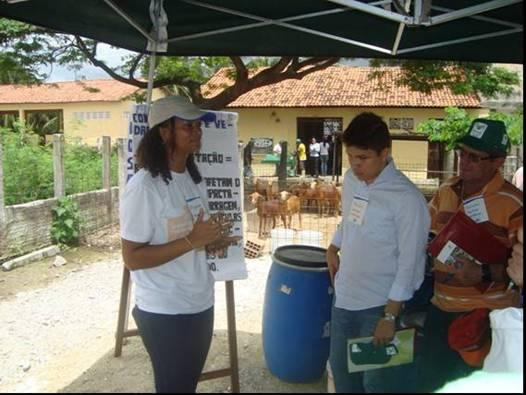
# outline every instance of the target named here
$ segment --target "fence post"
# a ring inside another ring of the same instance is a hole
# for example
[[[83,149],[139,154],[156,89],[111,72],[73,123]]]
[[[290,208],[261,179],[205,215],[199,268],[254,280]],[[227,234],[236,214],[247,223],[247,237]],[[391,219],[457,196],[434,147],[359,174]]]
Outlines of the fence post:
[[[2,239],[3,239],[6,221],[5,212],[4,187],[3,172],[3,158],[2,141],[2,137],[0,134],[0,247],[2,244]],[[1,251],[0,254],[1,256]]]
[[[280,162],[278,166],[278,183],[280,191],[286,189],[287,178],[288,150],[288,145],[287,141],[280,141],[281,149]]]
[[[64,160],[64,134],[53,134],[53,158],[54,180],[54,197],[61,197],[65,196],[65,183]]]
[[[127,150],[127,146],[128,138],[117,138],[116,142],[117,146],[118,156],[118,179],[119,193],[119,197],[122,196],[123,191],[127,181],[127,156],[128,154]]]
[[[102,184],[103,188],[106,192],[107,215],[110,225],[113,221],[112,214],[112,206],[111,183],[111,138],[108,136],[102,136]]]

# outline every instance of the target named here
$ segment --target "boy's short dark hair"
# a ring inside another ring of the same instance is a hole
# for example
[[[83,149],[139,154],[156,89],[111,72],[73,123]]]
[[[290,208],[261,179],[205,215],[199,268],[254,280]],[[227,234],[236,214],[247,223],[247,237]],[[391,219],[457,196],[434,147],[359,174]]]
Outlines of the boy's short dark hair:
[[[342,137],[343,144],[346,146],[354,146],[363,149],[370,149],[376,151],[378,154],[386,148],[391,148],[391,137],[387,125],[382,119],[381,117],[371,112],[363,112],[355,117],[344,131]]]

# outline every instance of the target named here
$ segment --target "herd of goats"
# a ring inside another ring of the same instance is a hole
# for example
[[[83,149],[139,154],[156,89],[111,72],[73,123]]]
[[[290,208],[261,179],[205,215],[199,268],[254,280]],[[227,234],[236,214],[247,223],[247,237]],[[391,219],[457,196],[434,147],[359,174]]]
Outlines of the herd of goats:
[[[278,184],[276,181],[272,181],[260,179],[256,179],[254,185],[255,191],[249,195],[250,202],[256,207],[256,212],[259,219],[258,235],[260,238],[268,236],[267,228],[272,220],[272,229],[276,227],[276,222],[277,218],[281,218],[284,228],[291,228],[293,215],[297,213],[298,217],[299,227],[302,228],[301,221],[301,214],[302,210],[306,212],[315,210],[321,218],[325,214],[332,216],[338,216],[341,212],[340,204],[341,200],[341,187],[330,182],[326,182],[321,179],[317,179],[311,183],[303,182],[298,184],[294,184],[285,190],[279,191]]]

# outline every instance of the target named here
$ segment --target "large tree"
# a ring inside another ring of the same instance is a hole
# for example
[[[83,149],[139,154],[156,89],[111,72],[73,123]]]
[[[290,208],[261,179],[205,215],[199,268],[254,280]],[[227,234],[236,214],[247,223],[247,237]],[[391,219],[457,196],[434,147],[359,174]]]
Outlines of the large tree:
[[[214,109],[221,109],[248,91],[259,87],[276,83],[288,79],[300,79],[309,74],[328,67],[340,61],[339,57],[323,58],[277,57],[273,58],[211,57],[173,57],[159,56],[156,63],[154,87],[163,87],[173,90],[183,90],[198,104],[205,108]],[[111,67],[97,56],[98,42],[71,35],[62,34],[22,23],[0,18],[0,83],[29,83],[43,81],[46,77],[40,70],[42,65],[66,65],[71,68],[78,68],[86,61],[104,70],[114,79],[142,88],[146,88],[149,63],[144,53],[127,56],[119,67]],[[399,83],[407,85],[416,90],[428,92],[435,87],[448,85],[458,92],[476,92],[488,97],[493,97],[498,94],[511,92],[512,87],[519,83],[518,74],[485,64],[449,62],[397,61],[404,72]],[[225,87],[220,93],[210,98],[203,97],[201,86],[221,67],[230,67],[233,84]],[[393,61],[376,61],[373,65],[391,64]],[[381,73],[371,73],[371,78],[378,77]]]

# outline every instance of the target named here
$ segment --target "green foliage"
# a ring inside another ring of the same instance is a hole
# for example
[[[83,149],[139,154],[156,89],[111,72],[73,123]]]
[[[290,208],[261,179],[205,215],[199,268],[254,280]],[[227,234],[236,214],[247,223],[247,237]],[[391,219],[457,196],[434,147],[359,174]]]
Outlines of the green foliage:
[[[93,190],[102,189],[102,159],[101,155],[96,148],[82,144],[79,140],[67,139],[67,143],[64,150],[64,165],[65,177],[66,195]]]
[[[5,205],[19,204],[36,200],[54,197],[53,162],[53,153],[52,146],[40,144],[38,135],[31,131],[25,123],[16,121],[13,125],[13,129],[0,129],[2,140],[4,163],[4,187]],[[64,158],[66,193],[68,195],[102,188],[102,156],[95,148],[81,144],[78,140],[66,139]],[[113,186],[118,185],[118,156],[115,146],[111,158],[111,182]]]
[[[157,79],[178,79],[198,82],[203,85],[220,67],[231,67],[232,65],[228,57],[175,57],[159,57],[155,70]],[[145,62],[143,70],[143,76],[147,76],[149,63]]]
[[[515,112],[511,113],[491,112],[488,117],[489,119],[500,120],[504,122],[506,126],[507,132],[511,142],[514,145],[521,145],[523,142],[523,108],[518,108]]]
[[[4,188],[5,204],[10,205],[48,198],[53,196],[53,169],[52,152],[50,148],[39,144],[39,137],[26,127],[24,123],[15,121],[14,126],[15,132],[8,129],[1,129],[4,161]]]
[[[446,142],[446,150],[454,149],[456,142],[467,133],[474,118],[468,115],[465,110],[454,107],[449,107],[445,109],[446,115],[443,120],[430,119],[417,125],[417,132],[427,135],[430,141]],[[490,113],[488,117],[490,119],[501,120],[505,122],[510,140],[515,145],[522,144],[523,136],[523,131],[522,127],[523,123],[522,108],[513,114],[508,114],[497,112]]]
[[[53,63],[54,55],[50,44],[47,40],[50,36],[46,34],[44,29],[11,20],[0,18],[0,84],[31,83],[36,83],[43,80],[46,76],[38,69],[43,65],[48,65]]]
[[[53,220],[51,228],[51,238],[53,242],[62,245],[77,245],[79,240],[80,228],[81,220],[77,204],[70,198],[65,197],[57,199],[57,205],[52,208],[52,212]]]
[[[501,67],[496,67],[489,63],[481,63],[442,61],[410,60],[380,60],[376,59],[371,61],[372,67],[399,65],[403,73],[396,84],[407,86],[412,90],[426,93],[430,93],[435,89],[441,89],[448,86],[456,94],[466,94],[477,93],[489,98],[495,98],[498,94],[509,95],[520,83],[520,79],[517,73]],[[381,79],[385,71],[380,68],[370,73],[370,77]]]

